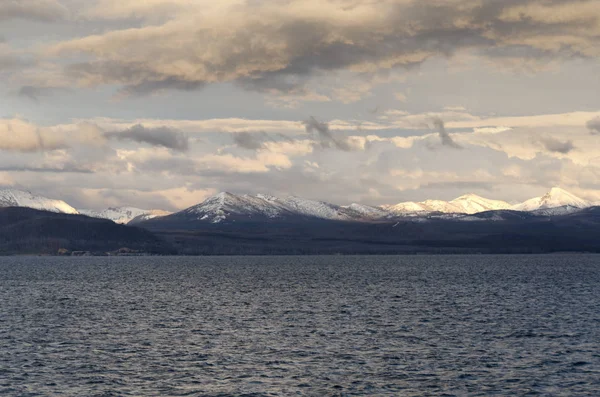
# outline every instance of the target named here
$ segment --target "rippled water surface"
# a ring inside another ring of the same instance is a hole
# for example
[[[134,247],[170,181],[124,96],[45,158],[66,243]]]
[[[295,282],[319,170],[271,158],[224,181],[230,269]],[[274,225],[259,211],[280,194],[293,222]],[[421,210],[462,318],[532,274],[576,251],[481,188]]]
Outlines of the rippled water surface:
[[[434,396],[495,395],[600,396],[600,256],[564,256],[311,257],[129,258],[0,258],[0,396],[226,396],[233,395],[264,396],[282,395],[331,396],[361,395]]]

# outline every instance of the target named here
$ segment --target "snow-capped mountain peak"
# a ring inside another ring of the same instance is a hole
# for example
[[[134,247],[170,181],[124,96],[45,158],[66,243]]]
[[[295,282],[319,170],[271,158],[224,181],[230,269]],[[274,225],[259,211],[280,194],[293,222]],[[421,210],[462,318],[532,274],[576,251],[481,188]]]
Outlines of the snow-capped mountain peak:
[[[387,206],[383,206],[382,208],[392,213],[400,214],[425,212],[427,211],[424,205],[420,203],[414,202],[404,202],[395,205]]]
[[[459,211],[461,210],[452,203],[441,200],[427,200],[422,203],[429,209],[430,212],[455,213],[461,212]]]
[[[451,201],[450,203],[459,208],[460,212],[471,214],[493,210],[502,210],[511,208],[510,204],[504,201],[487,199],[474,194],[466,194]]]
[[[466,194],[449,202],[438,200],[428,200],[421,202],[405,202],[389,207],[383,207],[396,214],[441,212],[442,213],[456,213],[473,214],[486,211],[494,210],[509,209],[511,205],[503,201],[486,199],[474,194]]]
[[[208,221],[214,223],[218,223],[229,218],[234,218],[238,216],[251,217],[259,217],[274,218],[282,215],[287,210],[272,197],[268,197],[264,195],[237,195],[227,192],[221,192],[214,196],[208,198],[199,204],[182,211],[185,215],[194,217],[198,220]]]
[[[581,208],[586,208],[592,205],[592,204],[558,187],[554,187],[547,193],[543,196],[531,199],[516,205],[512,209],[519,211],[533,211],[541,209],[547,209],[567,206]]]
[[[249,195],[238,195],[226,192],[222,192],[205,200],[201,203],[181,212],[182,216],[213,223],[219,223],[225,221],[234,221],[239,218],[250,219],[280,219],[292,217],[298,217],[335,220],[348,220],[354,218],[364,216],[340,206],[320,201],[310,200],[292,196],[283,199],[265,194]]]
[[[29,192],[13,189],[0,189],[0,207],[25,207],[40,210],[58,213],[73,214],[78,214],[79,212],[64,201],[56,199],[52,199],[35,195]]]

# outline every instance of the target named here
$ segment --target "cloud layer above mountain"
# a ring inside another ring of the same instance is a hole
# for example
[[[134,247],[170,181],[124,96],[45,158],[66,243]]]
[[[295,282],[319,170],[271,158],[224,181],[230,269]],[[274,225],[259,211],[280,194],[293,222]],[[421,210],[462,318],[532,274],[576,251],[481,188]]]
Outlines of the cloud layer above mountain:
[[[141,6],[139,1],[121,1],[105,0],[81,9],[81,18],[142,20],[148,24],[65,40],[45,47],[45,55],[52,57],[73,57],[61,73],[83,86],[114,84],[121,86],[122,95],[142,95],[166,89],[193,90],[218,82],[235,82],[248,89],[286,93],[305,93],[307,78],[328,71],[349,70],[359,73],[369,73],[396,68],[414,68],[431,58],[459,56],[470,51],[500,65],[524,66],[573,57],[597,57],[600,51],[597,37],[600,33],[598,18],[598,1],[480,0],[419,1],[393,0],[378,1],[334,0],[247,1],[231,0],[217,3],[205,1],[153,1]],[[45,2],[36,8],[42,16],[55,9]],[[23,15],[32,8],[23,6],[20,11]],[[89,59],[81,62],[81,54]]]
[[[0,183],[18,185],[45,194],[60,188],[74,204],[89,207],[128,205],[172,210],[201,201],[206,195],[222,190],[292,194],[333,201],[384,204],[435,197],[446,199],[471,191],[512,201],[535,196],[558,184],[588,199],[600,199],[600,155],[597,142],[600,131],[600,0],[259,0],[21,0],[0,2]]]

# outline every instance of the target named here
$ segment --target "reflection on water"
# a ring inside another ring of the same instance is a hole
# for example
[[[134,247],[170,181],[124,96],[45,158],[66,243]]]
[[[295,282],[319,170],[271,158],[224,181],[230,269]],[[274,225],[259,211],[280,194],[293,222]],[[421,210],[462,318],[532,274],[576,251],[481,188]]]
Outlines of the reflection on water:
[[[123,258],[0,258],[0,396],[63,396],[306,395],[312,396],[383,395],[420,396],[507,395],[600,396],[600,256],[565,256],[311,257]]]

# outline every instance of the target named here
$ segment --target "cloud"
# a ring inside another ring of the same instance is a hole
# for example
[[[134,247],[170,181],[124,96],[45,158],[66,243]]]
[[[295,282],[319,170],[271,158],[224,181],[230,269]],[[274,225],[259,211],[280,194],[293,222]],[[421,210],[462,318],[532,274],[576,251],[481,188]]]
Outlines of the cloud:
[[[56,133],[19,119],[12,119],[10,120],[0,120],[0,150],[23,152],[32,152],[65,148],[69,146],[67,139],[63,134]]]
[[[16,166],[0,166],[0,171],[21,172],[48,173],[68,173],[91,174],[95,172],[92,170],[76,166],[77,165],[68,165],[63,167],[58,168],[54,167],[44,167]]]
[[[496,128],[482,116],[478,121],[481,129],[451,127],[446,132],[448,137],[469,150],[468,156],[461,150],[431,151],[426,145],[433,142],[440,148],[440,134],[432,125],[433,114],[423,113],[412,121],[425,120],[430,127],[400,129],[394,126],[395,121],[375,123],[364,122],[359,133],[354,120],[333,120],[326,122],[313,118],[306,121],[222,119],[218,120],[145,120],[95,119],[51,126],[41,126],[21,119],[0,121],[0,146],[11,142],[11,151],[3,151],[0,157],[0,178],[7,177],[39,193],[58,192],[61,198],[80,197],[79,202],[88,202],[81,192],[101,189],[107,193],[118,192],[108,198],[92,195],[87,206],[129,205],[170,209],[195,200],[192,190],[232,190],[238,192],[261,192],[279,195],[295,194],[344,204],[354,201],[375,205],[415,199],[438,198],[449,199],[470,192],[478,193],[489,187],[494,191],[489,197],[513,200],[529,198],[538,193],[534,185],[556,183],[566,186],[596,182],[597,167],[600,150],[593,142],[598,138],[589,133],[585,121],[597,117],[597,113],[563,115],[565,125],[553,128],[539,127]],[[114,136],[105,136],[106,131],[123,132],[135,130],[138,123],[144,130],[166,128],[189,136],[189,147],[187,151],[174,150],[162,144],[145,145],[129,137],[122,141]],[[338,149],[328,136],[341,140],[356,151],[349,153]],[[557,143],[547,149],[540,139],[550,137]],[[460,114],[456,122],[471,122],[470,117]],[[202,144],[193,144],[197,138],[196,134],[201,134]],[[570,140],[578,148],[567,151]],[[530,116],[514,124],[529,123]],[[444,128],[453,122],[440,117],[445,123]],[[181,193],[184,201],[174,200]],[[324,146],[335,150],[320,150]]]
[[[133,1],[120,2],[111,0],[101,2],[95,9],[96,17],[115,19],[138,17],[153,23],[133,28],[115,30],[57,43],[49,48],[47,54],[65,59],[73,57],[65,72],[83,86],[120,85],[123,94],[142,95],[165,89],[189,90],[220,82],[235,82],[251,90],[285,92],[306,96],[306,81],[319,74],[344,70],[366,74],[394,68],[413,68],[434,57],[450,57],[460,53],[472,52],[492,61],[509,59],[524,63],[539,59],[570,59],[574,57],[597,57],[600,53],[597,37],[600,31],[597,21],[598,0],[578,1],[557,0],[543,3],[533,0],[483,1],[349,0],[227,1],[215,7],[206,2],[180,1],[173,3],[157,0],[142,6]],[[82,63],[80,53],[90,59]]]
[[[321,148],[335,148],[344,151],[351,151],[357,149],[351,145],[347,139],[334,136],[331,132],[328,123],[317,121],[314,117],[310,117],[309,119],[302,122],[305,127],[307,133],[317,135],[318,143]]]
[[[550,138],[545,138],[540,141],[548,151],[563,154],[567,154],[572,151],[575,147],[572,141],[568,140],[569,141],[562,141],[548,137]]]
[[[105,141],[101,131],[96,125],[84,122],[66,125],[59,125],[48,127],[43,127],[21,119],[16,118],[14,119],[0,119],[0,150],[26,153],[55,151],[56,150],[71,148],[78,145],[91,146],[99,146],[103,145]]]
[[[40,87],[27,85],[19,88],[16,94],[21,97],[27,98],[34,102],[38,103],[41,97],[52,95],[53,93],[66,90],[64,88],[58,87]]]
[[[134,171],[146,174],[150,174],[163,173],[171,175],[193,175],[197,173],[198,169],[197,165],[193,158],[189,158],[179,153],[175,153],[171,150],[165,147],[145,147],[143,148],[137,148],[133,150],[117,149],[116,155],[120,160],[126,162],[128,171]]]
[[[381,129],[394,127],[404,129],[423,129],[430,123],[432,118],[439,118],[445,121],[445,127],[455,129],[474,128],[502,128],[507,129],[521,127],[561,127],[565,126],[576,127],[580,127],[590,120],[591,117],[600,117],[598,111],[591,112],[581,111],[565,113],[545,114],[538,114],[519,116],[507,116],[503,117],[493,116],[485,117],[472,114],[466,111],[453,111],[410,113],[398,110],[388,110],[380,119],[383,121],[373,129]],[[387,122],[388,126],[384,126]]]
[[[4,40],[0,40],[0,73],[6,71],[10,71],[15,69],[24,67],[29,65],[29,62],[19,56],[14,49],[11,48]]]
[[[232,137],[234,142],[238,147],[249,150],[257,151],[262,150],[294,157],[303,156],[313,152],[315,143],[313,140],[292,138],[280,133],[274,133],[268,134],[264,132],[233,132]]]
[[[101,0],[92,2],[92,6],[85,10],[84,16],[93,19],[123,19],[134,18],[139,19],[146,18],[154,20],[157,19],[163,19],[179,11],[183,11],[191,4],[190,0],[146,0],[142,1],[136,0]]]
[[[210,154],[203,156],[196,161],[198,168],[204,172],[211,171],[224,172],[230,174],[267,173],[274,169],[289,169],[292,165],[290,160],[285,154],[266,152],[259,152],[255,158],[247,157],[240,157],[229,154],[218,155],[216,154]]]
[[[123,131],[106,133],[105,136],[110,139],[128,140],[140,143],[145,143],[154,146],[164,147],[170,149],[182,152],[189,150],[189,138],[187,134],[183,132],[165,126],[153,128],[147,128],[141,124],[137,124]]]
[[[245,149],[252,150],[258,150],[264,148],[265,146],[264,140],[267,134],[261,133],[238,132],[234,132],[232,135],[234,143],[238,146]]]
[[[399,92],[394,94],[395,97],[399,102],[406,103],[408,99],[407,95],[403,93]]]
[[[600,117],[597,117],[593,119],[588,121],[586,124],[586,125],[589,130],[591,134],[600,134]]]
[[[274,134],[279,133],[293,135],[300,135],[305,133],[305,129],[301,124],[296,121],[286,120],[270,120],[235,118],[192,120],[168,119],[155,119],[149,118],[129,120],[117,119],[99,117],[97,118],[79,120],[85,122],[92,123],[107,131],[112,130],[121,130],[128,129],[134,125],[141,124],[148,128],[159,128],[165,126],[190,134],[199,133],[230,133],[243,132],[264,133]]]
[[[445,128],[444,121],[439,118],[434,118],[433,121],[435,127],[439,135],[442,145],[445,146],[456,149],[462,149],[462,147],[454,141]]]
[[[68,9],[59,2],[54,0],[2,0],[0,3],[0,20],[17,19],[24,19],[48,22],[52,22],[67,18],[68,14],[69,14]]]

